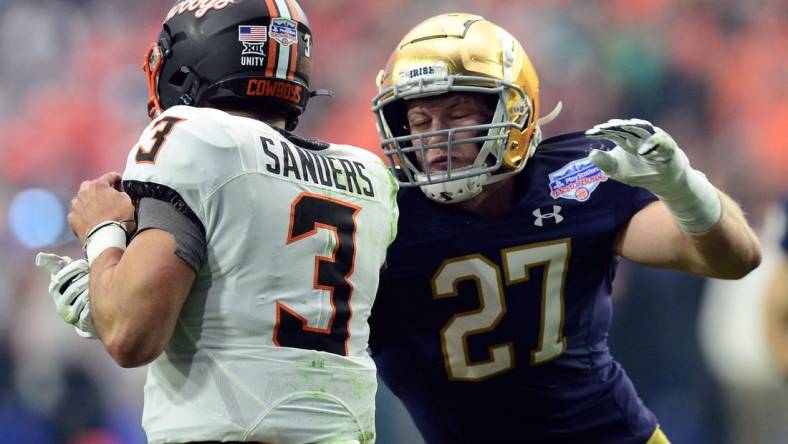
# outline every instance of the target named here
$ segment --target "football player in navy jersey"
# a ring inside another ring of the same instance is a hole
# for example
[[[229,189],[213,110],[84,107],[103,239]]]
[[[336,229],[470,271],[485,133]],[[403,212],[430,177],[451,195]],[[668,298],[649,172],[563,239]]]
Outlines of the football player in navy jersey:
[[[540,127],[556,113],[540,118],[538,77],[521,45],[509,33],[478,15],[444,14],[422,21],[402,39],[378,77],[379,94],[372,100],[384,151],[398,175],[401,187],[398,237],[390,247],[372,317],[372,350],[381,378],[403,402],[428,443],[558,443],[651,444],[668,442],[653,414],[642,403],[625,372],[611,356],[606,342],[611,319],[611,288],[619,256],[641,264],[720,278],[740,279],[760,263],[760,246],[739,207],[689,164],[687,157],[668,134],[644,120],[612,120],[584,132],[565,134],[542,141]]]

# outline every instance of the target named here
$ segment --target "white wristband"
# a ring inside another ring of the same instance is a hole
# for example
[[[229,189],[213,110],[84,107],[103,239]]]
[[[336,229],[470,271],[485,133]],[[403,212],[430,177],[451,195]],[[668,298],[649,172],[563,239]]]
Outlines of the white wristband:
[[[683,179],[671,190],[657,195],[669,210],[683,231],[687,233],[699,233],[706,232],[719,222],[721,215],[721,202],[716,190],[703,173],[690,168]]]
[[[119,248],[125,251],[126,247],[127,233],[120,222],[112,221],[106,221],[98,224],[89,231],[87,235],[84,247],[89,265],[92,265],[93,261],[105,250],[109,248]]]

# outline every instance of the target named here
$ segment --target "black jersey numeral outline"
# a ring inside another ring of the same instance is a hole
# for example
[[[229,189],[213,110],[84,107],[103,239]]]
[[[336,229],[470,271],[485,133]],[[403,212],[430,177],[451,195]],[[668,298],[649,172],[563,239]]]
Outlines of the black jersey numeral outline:
[[[176,125],[186,119],[170,116],[165,116],[158,121],[153,127],[156,131],[152,137],[153,144],[148,150],[144,149],[140,144],[135,155],[135,159],[136,163],[146,163],[155,164],[156,160],[161,149]]]
[[[321,195],[302,192],[291,204],[290,221],[287,241],[288,245],[317,234],[319,228],[333,231],[335,246],[330,256],[315,256],[313,279],[313,288],[328,291],[331,309],[331,313],[326,327],[322,328],[310,326],[308,320],[280,301],[276,305],[276,324],[273,334],[273,342],[278,346],[282,346],[324,351],[344,356],[348,356],[348,341],[350,337],[350,322],[353,312],[351,302],[354,288],[349,276],[354,272],[356,249],[356,219],[361,207]]]

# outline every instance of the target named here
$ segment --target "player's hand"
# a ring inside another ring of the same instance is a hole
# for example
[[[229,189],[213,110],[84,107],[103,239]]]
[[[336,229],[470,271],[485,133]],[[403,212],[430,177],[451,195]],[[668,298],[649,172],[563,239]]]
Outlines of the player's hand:
[[[86,259],[74,260],[67,256],[60,256],[53,254],[40,252],[36,257],[36,265],[50,273],[49,293],[54,302],[59,316],[66,322],[74,326],[80,336],[88,338],[94,338],[98,337],[90,312],[89,285],[89,267]]]
[[[721,215],[721,202],[716,189],[701,172],[692,169],[686,155],[666,132],[646,121],[637,119],[622,120],[614,119],[598,125],[585,132],[587,136],[592,139],[612,141],[616,146],[610,151],[593,149],[589,155],[589,159],[613,179],[631,186],[642,187],[654,193],[666,206],[683,231],[689,233],[699,233],[706,232],[719,222]]]
[[[99,223],[107,221],[116,221],[121,222],[134,220],[134,210],[129,196],[120,190],[121,175],[116,172],[111,172],[105,174],[97,179],[85,181],[81,184],[79,191],[72,201],[72,207],[67,219],[72,230],[79,239],[81,243],[85,244],[85,238],[88,232]]]
[[[629,185],[645,188],[657,195],[661,195],[673,190],[690,168],[689,160],[670,135],[661,129],[644,120],[636,119],[623,120],[613,119],[605,123],[596,125],[585,133],[589,138],[599,140],[609,140],[617,145],[610,151],[594,149],[589,156],[590,160],[606,173],[610,178]]]

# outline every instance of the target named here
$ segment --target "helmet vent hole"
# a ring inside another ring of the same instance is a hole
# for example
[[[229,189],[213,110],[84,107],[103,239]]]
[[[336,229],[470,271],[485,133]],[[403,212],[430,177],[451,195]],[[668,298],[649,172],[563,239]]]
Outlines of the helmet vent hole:
[[[169,83],[173,86],[179,88],[183,87],[184,84],[189,76],[190,70],[185,67],[181,67],[177,72],[173,74],[169,80]]]

